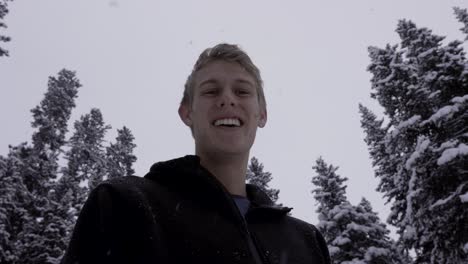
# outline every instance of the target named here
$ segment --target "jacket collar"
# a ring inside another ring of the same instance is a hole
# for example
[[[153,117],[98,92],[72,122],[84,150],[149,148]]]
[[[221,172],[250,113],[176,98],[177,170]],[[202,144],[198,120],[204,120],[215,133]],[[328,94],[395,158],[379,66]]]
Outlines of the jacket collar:
[[[144,177],[165,184],[179,184],[184,183],[188,184],[193,183],[198,185],[202,185],[214,192],[221,191],[225,194],[228,193],[222,184],[206,169],[200,164],[200,158],[195,155],[188,155],[183,157],[166,161],[156,163],[152,165],[149,172]],[[256,211],[283,215],[291,211],[292,208],[275,205],[264,191],[252,184],[246,184],[246,190],[248,198],[251,204],[251,211]],[[209,188],[210,184],[213,188]]]

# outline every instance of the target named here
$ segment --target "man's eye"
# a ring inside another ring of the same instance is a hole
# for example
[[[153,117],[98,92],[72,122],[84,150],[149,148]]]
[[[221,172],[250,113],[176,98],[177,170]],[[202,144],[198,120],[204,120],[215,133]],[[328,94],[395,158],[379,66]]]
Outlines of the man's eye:
[[[209,89],[211,90],[207,90],[202,94],[209,95],[215,95],[217,92],[217,90],[213,89]]]
[[[237,91],[237,94],[240,95],[249,95],[250,93],[250,91],[249,90],[241,89]]]

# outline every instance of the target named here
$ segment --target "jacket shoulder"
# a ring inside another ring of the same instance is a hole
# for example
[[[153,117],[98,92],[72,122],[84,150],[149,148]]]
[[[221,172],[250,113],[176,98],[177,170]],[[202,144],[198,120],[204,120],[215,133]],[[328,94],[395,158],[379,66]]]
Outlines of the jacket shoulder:
[[[126,176],[124,177],[120,177],[111,179],[104,181],[97,186],[93,192],[100,192],[104,189],[115,194],[128,195],[143,194],[144,190],[150,189],[154,189],[161,188],[157,182],[147,179],[143,177],[135,176]]]
[[[155,226],[151,208],[148,204],[148,190],[153,189],[157,193],[158,184],[142,177],[128,176],[112,179],[104,181],[91,191],[79,215],[67,250],[62,260],[61,264],[82,263],[140,263],[132,258],[140,259],[144,257],[133,253],[145,248],[148,241],[145,236],[148,226]]]
[[[142,207],[144,205],[145,209],[148,209],[148,199],[152,197],[160,200],[160,195],[163,191],[162,186],[156,182],[139,176],[126,176],[110,179],[102,182],[94,189],[93,189],[88,198],[86,203],[95,204],[102,209],[111,209],[115,212],[129,210],[135,210]]]
[[[123,177],[119,177],[111,179],[104,181],[98,185],[109,186],[111,187],[120,189],[125,188],[129,188],[136,187],[150,183],[150,180],[147,179],[143,177],[137,176],[127,176]]]

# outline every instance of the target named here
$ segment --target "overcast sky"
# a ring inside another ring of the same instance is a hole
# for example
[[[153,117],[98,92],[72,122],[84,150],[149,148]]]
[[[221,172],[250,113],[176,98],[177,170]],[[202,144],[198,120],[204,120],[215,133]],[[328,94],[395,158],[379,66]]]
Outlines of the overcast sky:
[[[222,42],[236,43],[246,50],[260,69],[264,78],[269,120],[266,127],[259,130],[251,155],[256,156],[273,175],[272,187],[280,188],[280,202],[294,208],[293,215],[313,223],[318,221],[315,212],[317,206],[310,192],[313,187],[310,182],[314,172],[311,168],[320,154],[327,162],[340,166],[339,173],[349,178],[347,194],[354,205],[365,195],[384,221],[389,211],[380,193],[375,192],[378,181],[374,177],[359,121],[358,106],[360,102],[381,114],[378,104],[370,99],[370,74],[365,70],[369,63],[367,47],[371,45],[382,47],[388,43],[396,44],[399,40],[395,30],[398,19],[412,19],[417,25],[427,27],[450,40],[464,38],[458,30],[461,26],[453,15],[452,6],[468,7],[467,0],[331,1],[218,1],[83,0],[77,1],[65,0],[17,1],[10,3],[10,12],[5,19],[9,29],[1,32],[12,37],[12,42],[2,45],[10,51],[10,57],[0,57],[0,154],[7,154],[8,145],[30,140],[32,134],[30,109],[39,103],[47,88],[48,76],[55,75],[63,68],[74,70],[82,83],[73,116],[73,121],[93,107],[100,108],[106,122],[114,127],[107,135],[108,140],[115,138],[116,130],[124,125],[130,128],[136,138],[138,160],[135,166],[137,175],[143,176],[154,162],[194,153],[193,141],[189,131],[178,118],[177,110],[185,80],[199,54],[206,48]]]

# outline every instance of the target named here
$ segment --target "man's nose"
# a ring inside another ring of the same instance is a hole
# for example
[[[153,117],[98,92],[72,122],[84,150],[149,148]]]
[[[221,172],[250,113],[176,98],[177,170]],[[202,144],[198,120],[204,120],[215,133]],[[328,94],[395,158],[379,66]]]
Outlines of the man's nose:
[[[226,91],[222,93],[218,101],[218,107],[224,107],[229,106],[233,107],[236,105],[235,96],[230,91]]]

